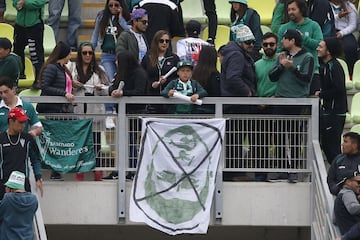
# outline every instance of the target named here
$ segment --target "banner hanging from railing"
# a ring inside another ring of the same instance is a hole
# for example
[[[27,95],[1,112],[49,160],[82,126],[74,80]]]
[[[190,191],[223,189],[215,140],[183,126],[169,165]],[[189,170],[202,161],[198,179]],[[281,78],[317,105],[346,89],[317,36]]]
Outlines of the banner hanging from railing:
[[[37,142],[42,158],[42,160],[45,165],[58,172],[64,173],[75,172],[85,172],[90,171],[94,168],[96,163],[94,151],[92,129],[92,119],[78,120],[41,120],[43,127],[42,134],[37,138]]]
[[[152,227],[171,235],[186,233],[206,233],[210,219],[210,212],[215,186],[215,179],[224,137],[225,127],[225,119],[170,119],[144,118],[142,124],[142,137],[138,164],[131,195],[130,204],[130,220],[136,222],[143,222]]]

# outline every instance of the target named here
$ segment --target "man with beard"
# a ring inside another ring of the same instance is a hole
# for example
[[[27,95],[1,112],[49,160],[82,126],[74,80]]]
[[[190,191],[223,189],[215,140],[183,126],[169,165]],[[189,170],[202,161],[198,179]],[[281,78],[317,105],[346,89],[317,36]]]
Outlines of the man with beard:
[[[311,80],[310,95],[314,95],[315,91],[320,90],[319,64],[317,53],[316,49],[318,45],[323,38],[322,30],[318,23],[310,19],[307,15],[307,6],[305,0],[289,0],[287,7],[288,16],[290,21],[282,25],[279,29],[278,33],[278,37],[282,40],[285,32],[289,29],[295,29],[301,32],[302,38],[302,45],[301,47],[311,53],[314,59],[315,63],[314,74]],[[281,44],[278,48],[278,52],[282,51]]]
[[[133,10],[131,14],[132,27],[128,30],[125,30],[121,32],[118,38],[116,49],[116,55],[118,56],[121,51],[127,50],[134,54],[140,63],[142,59],[145,55],[148,49],[148,43],[144,34],[148,26],[148,15],[146,10],[141,8]]]
[[[255,68],[257,85],[257,97],[273,97],[275,94],[277,83],[271,81],[269,77],[269,73],[276,61],[277,56],[276,51],[278,44],[278,39],[276,34],[269,32],[263,35],[262,45],[265,55],[262,56],[262,59],[258,60],[255,64]],[[271,137],[267,132],[272,132],[271,128],[270,119],[267,123],[261,122],[257,122],[256,127],[258,136],[256,139],[257,143],[256,144],[257,148],[250,152],[257,155],[253,155],[253,157],[259,160],[266,159],[269,151],[268,147],[271,143]],[[272,114],[273,109],[271,105],[259,105],[256,109],[256,114]],[[265,181],[267,177],[267,173],[263,173],[257,172],[255,176],[256,181]],[[258,167],[268,167],[259,165],[261,161],[258,161]]]

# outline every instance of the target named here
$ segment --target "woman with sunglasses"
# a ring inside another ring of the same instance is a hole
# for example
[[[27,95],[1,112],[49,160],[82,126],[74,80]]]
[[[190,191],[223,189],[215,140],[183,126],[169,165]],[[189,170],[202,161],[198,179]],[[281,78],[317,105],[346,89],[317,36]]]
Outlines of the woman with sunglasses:
[[[171,43],[170,35],[167,31],[159,30],[155,34],[151,44],[150,48],[147,53],[144,57],[141,64],[147,73],[149,81],[149,87],[148,91],[149,95],[156,96],[160,96],[160,93],[170,81],[177,78],[176,70],[166,78],[163,76],[170,71],[174,67],[176,67],[178,62],[180,61],[178,56],[176,54],[172,53],[169,47]],[[159,113],[163,112],[162,106],[148,106],[148,111]]]
[[[104,68],[97,63],[95,58],[93,45],[89,42],[82,42],[78,49],[76,62],[69,62],[67,66],[71,74],[73,81],[73,94],[76,96],[107,96],[108,94],[107,86],[109,85],[109,80]],[[101,114],[105,113],[105,104],[78,104],[74,109],[74,113],[85,114]],[[94,141],[95,157],[100,149],[99,150],[100,137],[102,126],[100,119],[94,118],[94,125],[93,129],[96,130],[93,134]],[[94,181],[102,181],[102,171],[94,171]],[[84,173],[76,173],[76,180],[81,181],[84,179]],[[96,158],[96,166],[99,167],[100,159]]]
[[[124,0],[107,0],[106,4],[104,9],[98,13],[95,23],[95,27],[92,35],[91,42],[94,48],[94,49],[99,45],[102,51],[101,58],[101,64],[105,69],[109,79],[112,81],[116,70],[116,56],[115,51],[117,39],[119,35],[123,30],[130,29],[130,26],[126,24],[130,19],[130,14]],[[106,113],[113,113],[113,104],[106,104]],[[112,122],[111,126],[115,126]]]

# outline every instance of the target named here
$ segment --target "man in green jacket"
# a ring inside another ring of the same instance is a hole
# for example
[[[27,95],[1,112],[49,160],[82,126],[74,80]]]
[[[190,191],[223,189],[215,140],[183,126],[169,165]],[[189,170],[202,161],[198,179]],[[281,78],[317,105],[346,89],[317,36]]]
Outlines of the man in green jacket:
[[[307,5],[305,0],[289,0],[287,7],[288,16],[290,21],[284,24],[279,28],[278,35],[279,39],[283,39],[284,32],[289,29],[295,29],[302,33],[302,47],[312,54],[315,62],[315,69],[314,75],[311,81],[310,95],[314,95],[314,93],[320,89],[319,64],[317,53],[316,49],[320,42],[323,38],[322,30],[318,23],[314,21],[307,17]],[[282,51],[281,44],[278,48],[278,52]]]
[[[308,97],[309,93],[310,84],[314,71],[314,59],[311,53],[307,52],[306,49],[302,48],[302,34],[297,30],[289,29],[283,34],[282,45],[285,51],[280,54],[274,66],[270,71],[269,76],[271,81],[277,81],[277,89],[276,87],[275,97],[290,98],[303,98]],[[277,132],[275,137],[276,145],[278,145],[278,159],[287,164],[289,169],[296,168],[299,161],[302,157],[300,153],[301,151],[302,145],[306,145],[306,142],[301,141],[301,133],[304,126],[301,121],[287,120],[285,119],[278,124],[277,129],[273,132]],[[297,116],[301,115],[304,110],[302,106],[276,106],[274,109],[274,114],[279,115],[293,115]],[[289,173],[287,177],[289,182],[292,183],[296,182],[298,176],[294,173]]]
[[[30,56],[33,65],[35,69],[35,74],[36,80],[44,61],[44,49],[43,45],[44,25],[43,21],[44,9],[45,4],[48,0],[13,0],[13,7],[17,9],[17,14],[15,22],[14,31],[14,53],[20,56],[23,66],[21,72],[20,78],[25,78],[24,72],[25,60],[24,50],[27,45],[29,46]]]
[[[22,66],[20,58],[16,54],[12,53],[11,52],[12,45],[10,40],[6,38],[0,38],[0,76],[5,76],[9,77],[13,80],[14,84],[14,86],[17,86],[20,73]]]

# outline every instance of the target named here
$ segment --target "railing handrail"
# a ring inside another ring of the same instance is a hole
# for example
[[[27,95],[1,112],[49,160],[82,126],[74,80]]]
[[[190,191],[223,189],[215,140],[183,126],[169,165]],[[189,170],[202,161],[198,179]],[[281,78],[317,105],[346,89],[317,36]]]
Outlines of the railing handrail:
[[[323,231],[322,231],[324,235],[322,239],[334,240],[337,236],[341,236],[338,227],[333,224],[333,218],[334,198],[330,191],[328,187],[327,180],[327,173],[322,154],[319,141],[317,140],[313,140],[313,145],[315,157],[313,164],[314,177],[320,177],[319,182],[321,187],[320,187],[318,192],[314,191],[314,194],[320,194],[324,200],[324,202],[320,202],[326,206],[324,206],[325,210],[325,222],[324,220],[325,225]],[[313,223],[312,226],[313,228]]]

